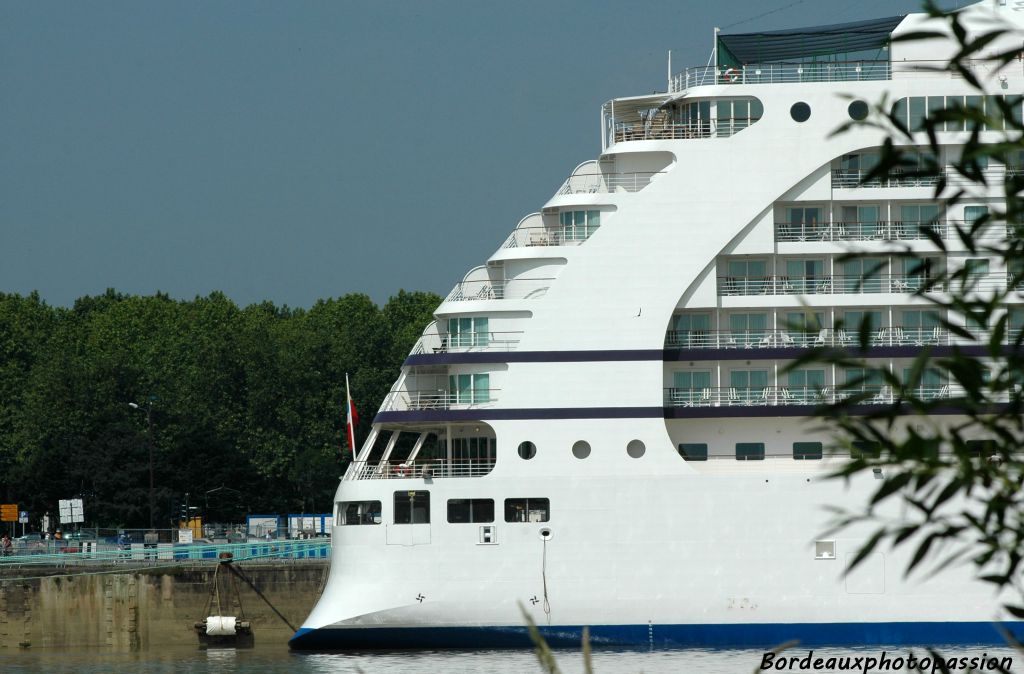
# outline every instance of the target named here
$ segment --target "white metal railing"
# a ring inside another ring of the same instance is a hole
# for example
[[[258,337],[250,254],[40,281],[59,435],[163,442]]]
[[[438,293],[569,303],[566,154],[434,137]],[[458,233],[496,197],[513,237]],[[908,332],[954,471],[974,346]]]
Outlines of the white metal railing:
[[[783,242],[823,241],[919,240],[929,238],[928,234],[933,233],[940,237],[946,237],[947,227],[944,223],[908,221],[842,221],[833,223],[801,223],[775,222],[776,241]]]
[[[411,352],[414,355],[438,353],[453,353],[484,351],[512,351],[517,348],[522,331],[491,331],[487,332],[471,332],[466,334],[448,335],[433,333],[422,335]]]
[[[874,275],[855,275],[849,276],[838,274],[804,275],[784,275],[757,277],[718,276],[718,292],[720,296],[781,295],[850,294],[896,293],[909,293],[925,290],[932,292],[946,292],[951,284],[959,291],[967,292],[1001,290],[1006,288],[1012,276],[991,274],[974,278],[937,279],[919,275],[894,274],[882,272]]]
[[[664,405],[669,408],[680,407],[733,407],[830,404],[859,395],[863,395],[862,404],[892,404],[907,396],[922,400],[946,399],[951,397],[949,384],[936,387],[917,387],[895,392],[889,385],[854,391],[829,387],[805,387],[782,386],[671,388],[664,389]]]
[[[720,120],[714,119],[699,122],[672,123],[657,121],[625,122],[616,124],[613,137],[614,142],[645,140],[676,140],[681,139],[722,138],[732,136],[755,123],[760,118],[737,118]]]
[[[557,191],[555,195],[563,195],[593,193],[631,192],[638,192],[648,185],[654,177],[664,172],[634,172],[632,173],[601,173],[579,174],[570,176]]]
[[[886,176],[867,177],[871,174],[870,169],[832,169],[832,188],[885,188],[908,187],[935,187],[939,181],[940,175],[917,175],[907,169],[891,169]],[[946,166],[940,171],[948,186],[968,186],[978,184],[975,180],[961,175],[950,166]],[[999,184],[1006,174],[1002,168],[991,168],[982,170],[981,174],[989,185]]]
[[[692,87],[719,84],[758,84],[884,80],[891,79],[892,69],[889,61],[862,61],[807,63],[769,63],[717,68],[710,66],[689,67],[669,79],[669,93],[686,91]]]
[[[392,391],[385,398],[380,408],[382,412],[395,411],[469,409],[489,405],[497,401],[495,394],[500,392],[500,389],[474,389],[470,391],[458,392],[453,392],[443,389],[429,390]]]
[[[346,478],[355,480],[376,479],[445,478],[478,477],[489,474],[494,469],[495,459],[489,459],[421,459],[413,461],[393,461],[372,463],[365,461],[353,461]]]
[[[457,283],[447,296],[446,301],[502,300],[515,299],[533,299],[541,297],[545,294],[554,278],[520,278],[508,280],[478,280],[464,281]]]
[[[563,229],[562,227],[527,227],[515,229],[503,243],[501,248],[518,248],[542,246],[563,246],[580,245],[600,227],[594,226],[589,228],[583,227]]]
[[[828,328],[812,331],[778,329],[720,330],[701,329],[682,331],[669,330],[666,334],[665,348],[674,349],[787,348],[806,348],[832,346],[841,347],[855,347],[860,345],[860,335],[858,325],[835,329]],[[991,334],[988,330],[971,329],[974,340],[965,339],[940,326],[928,327],[888,326],[870,329],[867,346],[908,346],[988,344]],[[1011,329],[1006,331],[1003,344],[1015,344],[1021,329]]]

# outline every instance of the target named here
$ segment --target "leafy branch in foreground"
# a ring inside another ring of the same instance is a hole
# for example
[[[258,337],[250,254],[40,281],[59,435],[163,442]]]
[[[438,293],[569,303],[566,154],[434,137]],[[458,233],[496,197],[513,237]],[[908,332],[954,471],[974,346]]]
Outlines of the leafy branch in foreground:
[[[814,415],[838,430],[840,448],[849,451],[851,459],[832,475],[847,480],[872,474],[879,479],[870,502],[860,511],[837,510],[834,531],[868,523],[873,531],[852,562],[851,569],[881,545],[912,546],[905,573],[925,565],[933,572],[966,559],[974,563],[982,580],[1017,594],[1004,606],[1011,616],[1024,618],[1019,579],[1024,552],[1024,401],[1021,390],[1024,383],[1024,308],[1020,304],[1024,291],[1024,126],[1021,95],[1002,95],[999,69],[1018,60],[1021,47],[989,53],[1011,36],[1004,28],[969,32],[960,13],[945,14],[930,3],[925,7],[934,20],[944,21],[948,31],[922,31],[895,39],[924,40],[952,35],[959,49],[944,69],[960,76],[978,95],[949,98],[918,115],[910,98],[881,103],[869,120],[844,126],[866,126],[886,133],[875,164],[862,178],[861,185],[912,184],[934,185],[933,198],[941,207],[937,217],[919,225],[925,246],[891,242],[887,255],[904,269],[903,280],[934,325],[922,326],[918,350],[902,374],[870,352],[880,328],[866,315],[859,325],[846,326],[857,340],[846,348],[814,350],[787,366],[790,370],[812,363],[835,365],[836,370],[857,373],[837,386],[836,402],[818,408]],[[861,284],[882,283],[881,265],[865,265]],[[841,260],[870,260],[879,253],[849,252]]]

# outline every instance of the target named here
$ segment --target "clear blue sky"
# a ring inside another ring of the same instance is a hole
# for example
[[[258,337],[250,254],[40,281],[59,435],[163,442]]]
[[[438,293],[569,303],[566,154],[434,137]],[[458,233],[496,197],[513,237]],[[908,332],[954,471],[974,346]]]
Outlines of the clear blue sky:
[[[707,61],[715,24],[736,33],[889,16],[918,10],[918,0],[755,0],[733,2],[550,0],[483,1],[127,2],[0,2],[0,292],[39,292],[48,303],[62,305],[109,287],[140,295],[162,290],[180,299],[221,289],[241,305],[265,300],[307,307],[319,298],[363,291],[379,302],[401,289],[444,292],[497,248],[521,217],[540,208],[577,164],[599,154],[599,105],[609,98],[665,89],[666,50],[673,49],[674,70]]]

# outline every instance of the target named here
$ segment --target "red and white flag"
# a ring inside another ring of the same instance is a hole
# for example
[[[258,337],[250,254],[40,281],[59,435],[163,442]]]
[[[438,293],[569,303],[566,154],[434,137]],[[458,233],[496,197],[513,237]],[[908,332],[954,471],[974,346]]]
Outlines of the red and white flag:
[[[348,376],[346,372],[346,421],[347,441],[352,454],[353,460],[357,452],[357,448],[355,442],[355,427],[358,422],[358,415],[350,394]]]

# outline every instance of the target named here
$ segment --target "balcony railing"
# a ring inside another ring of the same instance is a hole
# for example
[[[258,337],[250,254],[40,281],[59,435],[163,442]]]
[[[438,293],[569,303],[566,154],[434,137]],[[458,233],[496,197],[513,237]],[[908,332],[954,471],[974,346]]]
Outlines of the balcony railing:
[[[495,459],[456,459],[449,461],[445,459],[420,459],[413,461],[394,461],[370,463],[365,461],[353,461],[348,472],[349,479],[365,480],[370,479],[456,478],[477,477],[489,474],[494,469]]]
[[[903,397],[886,385],[872,389],[868,388],[861,391],[837,390],[832,387],[803,387],[759,386],[755,387],[664,388],[664,406],[669,407],[735,407],[832,404],[856,395],[864,394],[863,404],[892,404]],[[948,384],[936,387],[918,387],[903,391],[904,396],[911,396],[920,400],[946,399],[951,397]]]
[[[729,137],[759,121],[755,118],[737,118],[735,119],[714,119],[701,122],[673,123],[655,121],[651,122],[623,123],[617,124],[614,135],[614,142],[645,140],[663,140],[696,139],[719,137]]]
[[[903,221],[868,221],[864,222],[803,223],[775,222],[776,240],[780,242],[902,240],[913,240],[928,239],[930,233],[942,237],[946,237],[947,227],[942,223],[930,223]]]
[[[489,405],[497,401],[495,394],[500,392],[500,389],[474,389],[470,391],[454,392],[442,389],[432,390],[392,391],[385,398],[380,408],[381,412],[392,411],[403,411],[469,409]]]
[[[814,331],[753,329],[747,330],[710,330],[668,331],[666,335],[665,348],[674,349],[785,348],[806,348],[832,346],[839,347],[855,347],[860,345],[860,334],[856,325],[846,328],[837,329],[825,328]],[[976,339],[972,341],[955,335],[943,327],[916,327],[892,326],[871,329],[868,334],[868,346],[926,346],[930,345],[947,346],[953,344],[988,344],[991,333],[987,330],[970,329]],[[1022,332],[1020,327],[1006,330],[1004,344],[1014,345]]]
[[[636,172],[632,173],[602,173],[582,174],[570,176],[555,194],[564,195],[593,193],[638,192],[648,185],[655,176],[659,175],[664,172]]]
[[[479,280],[465,281],[458,283],[448,295],[446,301],[502,300],[517,299],[532,299],[541,297],[545,294],[554,278],[527,278],[507,280]]]
[[[779,295],[810,295],[892,293],[910,293],[925,289],[934,292],[942,292],[948,289],[949,281],[913,275],[883,273],[872,276],[817,275],[795,276],[735,277],[731,276],[718,277],[718,291],[720,296]],[[966,289],[975,291],[1003,289],[1007,282],[1004,277],[991,275],[963,282]]]
[[[535,227],[525,227],[514,230],[503,244],[501,248],[518,248],[542,246],[566,246],[579,245],[588,239],[599,227],[593,227],[588,230],[582,227],[571,230],[561,228]]]
[[[940,175],[917,175],[912,172],[899,169],[892,170],[885,176],[867,177],[871,174],[869,169],[832,169],[832,188],[864,188],[935,187],[938,183]],[[976,181],[961,175],[952,167],[946,166],[940,170],[948,186],[968,186],[976,183]],[[997,184],[1006,175],[1003,169],[988,168],[981,172],[988,185]]]
[[[729,68],[716,68],[709,66],[700,66],[688,68],[672,77],[669,84],[670,93],[684,91],[692,87],[719,84],[756,84],[884,80],[891,79],[892,70],[888,61],[860,61],[817,63],[777,63],[751,64]]]
[[[465,334],[449,335],[442,335],[435,333],[421,336],[411,352],[411,355],[447,353],[458,353],[484,351],[505,352],[512,351],[517,348],[522,331],[494,331],[490,332],[473,332]]]

